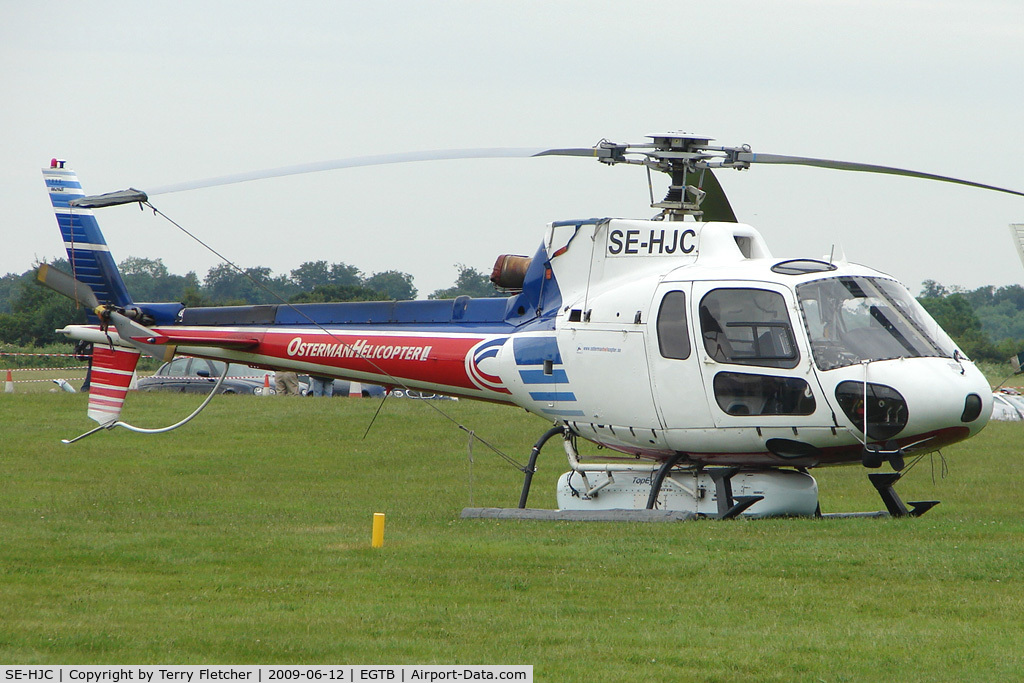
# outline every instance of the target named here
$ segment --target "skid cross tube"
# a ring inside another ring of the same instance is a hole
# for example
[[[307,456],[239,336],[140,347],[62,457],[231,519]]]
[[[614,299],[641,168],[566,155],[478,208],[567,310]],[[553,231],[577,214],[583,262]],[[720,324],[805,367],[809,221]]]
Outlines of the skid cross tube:
[[[564,428],[560,426],[556,426],[549,429],[536,443],[532,449],[528,463],[524,469],[524,482],[518,506],[519,509],[525,509],[532,482],[533,475],[536,471],[536,462],[540,451],[549,439],[558,434],[564,434]]]
[[[646,509],[653,510],[656,503],[665,479],[669,472],[686,455],[682,453],[677,453],[665,461],[652,480],[651,489],[646,505]]]
[[[891,473],[873,473],[868,475],[869,479],[880,495],[891,517],[919,517],[941,501],[909,501],[910,509],[905,505],[893,487],[904,476],[900,471]]]
[[[718,512],[715,518],[720,519],[731,519],[736,517],[755,503],[763,499],[764,495],[742,496],[734,497],[732,491],[731,478],[740,471],[740,467],[717,467],[705,469],[706,473],[711,477],[716,486]]]

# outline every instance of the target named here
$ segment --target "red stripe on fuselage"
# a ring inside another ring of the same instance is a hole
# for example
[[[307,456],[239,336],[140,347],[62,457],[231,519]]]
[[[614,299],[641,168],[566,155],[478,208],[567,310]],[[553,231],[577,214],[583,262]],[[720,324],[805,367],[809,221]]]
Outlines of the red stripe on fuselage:
[[[478,389],[465,371],[465,355],[484,338],[476,336],[470,338],[425,336],[365,334],[303,334],[271,332],[267,334],[259,349],[262,353],[287,359],[315,363],[356,372],[387,376],[413,381],[470,389]]]
[[[397,380],[478,391],[485,389],[474,383],[467,373],[465,359],[473,347],[488,337],[480,335],[467,336],[365,332],[325,332],[295,329],[281,330],[271,328],[244,332],[245,336],[262,338],[259,346],[243,351],[288,362],[310,363],[323,366],[326,375],[333,368],[340,377],[357,373],[376,376],[383,385]],[[195,333],[208,340],[221,336],[226,340],[238,338],[238,329],[220,330],[212,328],[197,330],[168,328],[176,341]]]

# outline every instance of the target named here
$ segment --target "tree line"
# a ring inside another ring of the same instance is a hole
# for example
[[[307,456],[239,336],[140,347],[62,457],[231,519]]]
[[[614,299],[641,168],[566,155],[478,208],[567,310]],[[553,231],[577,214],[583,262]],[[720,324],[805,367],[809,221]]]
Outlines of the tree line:
[[[213,266],[201,281],[194,271],[181,275],[171,273],[161,259],[129,257],[118,265],[133,300],[140,302],[179,301],[189,307],[308,302],[398,300],[415,299],[419,293],[410,274],[392,270],[365,275],[355,266],[318,260],[304,263],[286,275],[274,275],[268,267],[252,267],[240,271],[227,264]],[[21,274],[9,273],[0,278],[0,343],[21,345],[42,345],[64,340],[55,330],[68,324],[85,323],[85,311],[74,302],[37,284],[33,267]],[[453,286],[428,294],[431,299],[454,298],[461,295],[492,297],[504,295],[494,288],[485,274],[471,267],[456,263],[458,273]],[[68,273],[72,271],[66,259],[57,259],[51,266]]]
[[[1013,285],[1001,287],[985,286],[970,290],[955,286],[947,287],[933,280],[925,280],[918,300],[971,359],[1004,363],[1024,350],[1024,287]]]
[[[400,300],[415,299],[418,293],[410,274],[392,270],[365,275],[354,265],[321,260],[305,262],[285,275],[274,275],[268,267],[253,267],[239,271],[225,263],[211,268],[201,281],[194,271],[183,275],[171,274],[162,260],[130,257],[118,264],[127,287],[136,302],[179,301],[190,307],[224,305],[345,301]],[[926,280],[917,299],[972,359],[1002,363],[1024,350],[1024,288],[1019,285],[1000,287],[986,286],[970,290]],[[64,341],[54,330],[68,324],[85,322],[85,310],[70,300],[36,284],[34,268],[19,274],[9,273],[0,279],[0,344],[39,345]],[[502,296],[479,270],[456,263],[457,278],[451,287],[434,291],[427,298],[443,299],[466,295],[477,297]],[[66,272],[72,272],[67,261],[61,258],[50,265]]]

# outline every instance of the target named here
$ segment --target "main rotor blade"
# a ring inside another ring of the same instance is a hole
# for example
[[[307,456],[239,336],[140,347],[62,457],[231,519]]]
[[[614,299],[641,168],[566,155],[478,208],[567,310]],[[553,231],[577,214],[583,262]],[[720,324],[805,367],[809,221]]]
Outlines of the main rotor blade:
[[[285,176],[340,169],[422,161],[495,158],[524,158],[540,156],[588,156],[600,158],[608,158],[614,156],[613,149],[599,145],[592,148],[483,148],[432,150],[346,158],[231,174],[155,187],[148,190],[130,189],[79,198],[68,202],[72,207],[85,208],[95,208],[147,201],[150,196]]]
[[[77,280],[72,276],[52,267],[47,264],[41,264],[37,270],[37,280],[45,286],[75,301],[91,310],[95,310],[100,304],[94,292],[88,285]]]
[[[149,196],[285,176],[348,168],[425,161],[496,158],[525,158],[537,156],[597,156],[594,148],[570,149],[518,148],[472,148],[466,149],[432,150],[346,158],[239,173],[156,187],[145,191]]]
[[[1024,196],[1024,192],[1014,190],[957,178],[906,169],[877,165],[826,159],[782,155],[742,152],[736,155],[737,161],[751,163],[797,165],[832,169],[893,175],[917,178],[951,183],[984,189],[1020,196]]]
[[[69,206],[76,208],[99,208],[137,202],[146,202],[148,198],[145,192],[131,188],[130,189],[95,195],[82,197],[69,201]]]

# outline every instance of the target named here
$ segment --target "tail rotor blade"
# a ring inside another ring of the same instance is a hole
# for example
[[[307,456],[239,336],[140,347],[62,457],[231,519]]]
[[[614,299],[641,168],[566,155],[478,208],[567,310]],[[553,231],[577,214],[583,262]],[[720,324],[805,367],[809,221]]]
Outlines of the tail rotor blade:
[[[143,353],[164,362],[172,360],[176,351],[176,346],[150,343],[146,340],[151,339],[155,341],[158,335],[148,328],[130,319],[117,311],[110,311],[110,318],[122,342],[129,343]]]
[[[75,301],[91,310],[94,310],[101,305],[91,287],[71,276],[46,264],[41,264],[37,270],[37,280],[45,286]]]

